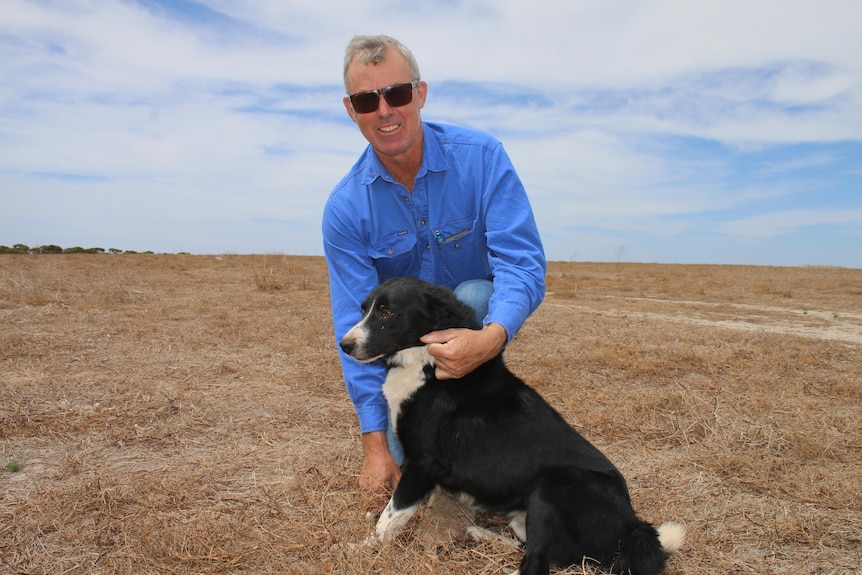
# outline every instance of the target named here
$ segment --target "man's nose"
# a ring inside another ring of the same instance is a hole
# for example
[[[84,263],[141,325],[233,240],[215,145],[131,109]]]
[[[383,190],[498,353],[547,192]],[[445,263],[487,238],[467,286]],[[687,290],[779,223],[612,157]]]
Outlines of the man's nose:
[[[388,103],[384,96],[379,94],[378,108],[376,112],[379,116],[384,117],[389,116],[392,112],[392,107]]]

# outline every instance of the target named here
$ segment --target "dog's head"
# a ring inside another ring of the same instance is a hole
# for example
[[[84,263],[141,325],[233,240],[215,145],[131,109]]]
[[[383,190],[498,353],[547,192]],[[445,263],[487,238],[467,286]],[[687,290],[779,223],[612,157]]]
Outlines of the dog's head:
[[[471,308],[457,299],[449,288],[435,285],[413,277],[406,276],[391,279],[380,285],[371,292],[362,304],[363,318],[338,342],[344,352],[362,362],[369,362],[392,355],[402,350],[423,345],[419,339],[429,332],[451,328],[467,328],[476,329],[480,327]]]

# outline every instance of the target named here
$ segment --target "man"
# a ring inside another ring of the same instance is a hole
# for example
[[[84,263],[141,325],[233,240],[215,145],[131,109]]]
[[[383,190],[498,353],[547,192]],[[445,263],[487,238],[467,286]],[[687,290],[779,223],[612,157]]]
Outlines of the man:
[[[428,91],[411,51],[388,36],[356,36],[347,47],[344,65],[345,109],[370,144],[351,170],[334,189],[325,206],[322,229],[329,276],[336,342],[360,319],[360,303],[375,286],[392,277],[410,275],[455,289],[458,296],[475,308],[483,324],[482,330],[446,330],[429,334],[422,339],[435,359],[439,378],[458,378],[500,353],[544,297],[546,262],[533,214],[522,184],[500,142],[485,134],[452,126],[423,122],[420,116]],[[391,453],[398,448],[387,435],[388,421],[387,406],[381,390],[386,371],[380,363],[361,364],[339,351],[346,385],[360,421],[364,458],[359,482],[363,490],[378,493],[396,486],[400,478],[400,462]]]

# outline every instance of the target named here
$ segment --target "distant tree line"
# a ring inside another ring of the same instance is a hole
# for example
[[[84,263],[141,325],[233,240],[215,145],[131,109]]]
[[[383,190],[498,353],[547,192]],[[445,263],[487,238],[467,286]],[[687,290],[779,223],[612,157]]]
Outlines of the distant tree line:
[[[11,247],[0,245],[0,254],[74,254],[78,253],[95,254],[103,254],[105,253],[118,254],[124,253],[129,254],[134,254],[139,252],[128,250],[125,251],[115,248],[110,248],[106,250],[100,247],[85,248],[76,246],[77,247],[63,248],[60,246],[50,244],[36,247],[31,247],[24,244],[15,244]],[[142,253],[154,253],[150,251]]]

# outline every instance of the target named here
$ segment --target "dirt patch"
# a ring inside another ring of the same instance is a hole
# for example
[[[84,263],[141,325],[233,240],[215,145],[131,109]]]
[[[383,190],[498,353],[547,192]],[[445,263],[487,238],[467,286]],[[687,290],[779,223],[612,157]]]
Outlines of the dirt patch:
[[[631,316],[646,319],[760,333],[772,333],[790,335],[862,345],[862,314],[846,311],[830,311],[814,309],[802,309],[734,303],[719,303],[649,298],[636,298],[616,296],[605,296],[612,300],[619,300],[629,305],[618,308],[602,309],[601,313],[619,317]],[[547,302],[548,306],[568,307],[581,312],[595,312],[595,306],[572,304],[564,304]],[[668,312],[654,311],[644,311],[648,309],[668,309]]]
[[[301,574],[436,573],[495,574],[512,572],[522,552],[500,543],[459,541],[427,547],[414,531],[384,549],[355,548],[370,531],[356,481],[361,452],[356,419],[340,378],[329,314],[326,272],[323,259],[282,256],[166,256],[128,255],[0,256],[0,463],[18,462],[19,471],[0,470],[0,573],[296,573]],[[840,269],[554,263],[549,267],[549,297],[507,349],[507,363],[615,461],[627,477],[636,506],[648,521],[681,520],[690,530],[685,548],[670,560],[668,573],[854,573],[862,560],[862,411],[862,271]]]

